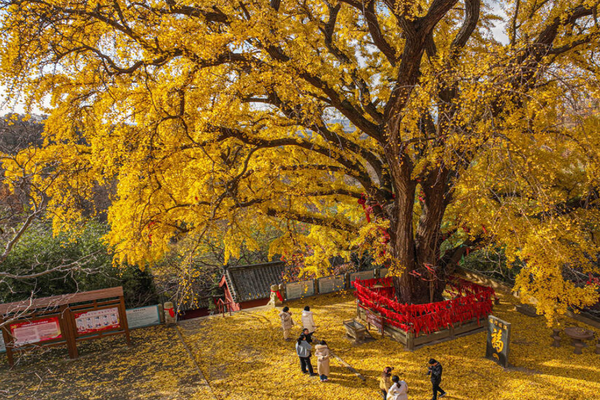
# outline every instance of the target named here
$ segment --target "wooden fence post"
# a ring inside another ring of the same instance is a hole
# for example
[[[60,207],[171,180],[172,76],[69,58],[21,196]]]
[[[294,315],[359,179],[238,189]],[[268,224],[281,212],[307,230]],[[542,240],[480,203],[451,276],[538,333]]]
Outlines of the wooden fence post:
[[[60,310],[61,316],[59,319],[59,324],[61,331],[61,333],[66,341],[69,358],[74,359],[78,358],[78,352],[76,342],[77,329],[74,314],[68,306],[65,304],[60,306]]]
[[[131,346],[131,340],[130,335],[127,318],[125,304],[124,300],[124,296],[120,296],[119,299],[120,300],[118,310],[119,308],[119,315],[121,319],[122,323],[121,324],[122,328],[125,330],[126,340],[128,345]]]
[[[7,356],[8,362],[10,367],[14,367],[14,360],[13,356],[12,351],[11,337],[9,333],[9,324],[5,324],[7,325],[3,325],[1,329],[4,343],[5,343],[5,349]],[[1,325],[5,322],[3,318],[0,317],[0,325]]]
[[[415,347],[414,342],[414,333],[412,332],[407,332],[407,347],[409,351],[413,351]]]

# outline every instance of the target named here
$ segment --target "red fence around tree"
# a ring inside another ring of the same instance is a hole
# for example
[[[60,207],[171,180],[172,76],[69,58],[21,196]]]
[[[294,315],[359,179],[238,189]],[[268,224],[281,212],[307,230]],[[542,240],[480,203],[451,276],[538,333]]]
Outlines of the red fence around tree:
[[[360,306],[376,311],[384,317],[384,322],[408,332],[412,332],[417,335],[421,332],[431,333],[447,328],[451,325],[468,321],[474,318],[485,318],[492,312],[492,304],[495,293],[492,288],[484,287],[457,277],[452,277],[447,281],[446,291],[452,295],[452,299],[440,302],[414,305],[403,304],[394,300],[394,289],[391,277],[378,279],[357,280],[351,283],[356,289],[355,294]]]

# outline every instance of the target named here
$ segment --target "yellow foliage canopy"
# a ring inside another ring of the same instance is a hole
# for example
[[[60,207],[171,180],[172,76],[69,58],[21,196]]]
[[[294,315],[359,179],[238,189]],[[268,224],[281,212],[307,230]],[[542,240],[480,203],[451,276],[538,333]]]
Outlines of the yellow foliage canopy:
[[[347,257],[366,243],[379,262],[394,262],[408,301],[418,301],[427,290],[422,283],[401,271],[419,269],[424,263],[437,266],[441,277],[453,267],[466,247],[488,241],[504,246],[509,259],[526,262],[516,285],[524,295],[534,296],[549,315],[570,305],[588,304],[598,299],[593,285],[579,287],[564,280],[562,272],[566,266],[583,273],[597,271],[598,208],[597,65],[598,28],[594,18],[598,0],[506,1],[506,42],[495,40],[491,30],[499,18],[479,0],[391,1],[366,0],[240,1],[211,0],[203,2],[160,0],[150,2],[32,1],[2,0],[1,79],[12,91],[51,114],[46,124],[46,145],[37,162],[63,171],[50,188],[57,230],[77,218],[75,193],[90,196],[94,184],[117,181],[117,188],[109,217],[112,230],[108,238],[120,259],[139,264],[156,262],[168,251],[172,240],[213,234],[224,228],[228,256],[235,256],[241,246],[256,246],[248,232],[274,225],[291,232],[272,244],[273,254],[312,249],[306,265],[318,273],[325,269],[332,254]],[[358,201],[363,192],[372,210],[370,225]],[[444,239],[456,244],[442,253]],[[311,225],[304,233],[297,223]]]

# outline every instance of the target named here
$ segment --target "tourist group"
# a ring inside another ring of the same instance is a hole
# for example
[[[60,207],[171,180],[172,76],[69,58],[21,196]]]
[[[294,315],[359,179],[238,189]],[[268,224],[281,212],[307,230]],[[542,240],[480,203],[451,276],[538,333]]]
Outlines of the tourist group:
[[[330,358],[332,354],[327,344],[324,340],[317,340],[314,336],[317,327],[314,321],[313,313],[307,305],[302,312],[301,320],[303,330],[296,342],[296,351],[299,358],[302,373],[312,376],[319,376],[321,382],[325,382],[329,381],[330,366],[329,366]],[[380,390],[384,400],[408,400],[408,387],[407,383],[396,375],[392,375],[393,367],[385,367],[380,378]],[[443,369],[441,364],[433,358],[428,361],[427,374],[431,379],[433,396],[432,400],[446,396],[446,392],[440,387]],[[292,317],[292,313],[286,305],[279,315],[281,319],[284,340],[291,341],[290,334],[292,328],[295,324]],[[314,354],[317,359],[317,373],[314,372],[310,359],[312,354],[312,344],[315,341],[315,350]]]

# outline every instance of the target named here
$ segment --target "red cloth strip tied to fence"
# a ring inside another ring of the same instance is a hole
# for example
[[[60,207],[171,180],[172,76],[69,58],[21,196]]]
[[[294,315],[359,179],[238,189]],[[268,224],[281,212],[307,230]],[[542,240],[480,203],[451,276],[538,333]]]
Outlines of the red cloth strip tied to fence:
[[[277,291],[271,290],[271,293],[276,293],[277,297],[278,297],[279,301],[283,302],[284,301],[282,295],[278,289]]]
[[[476,284],[457,277],[451,277],[447,282],[446,290],[455,298],[441,302],[413,305],[398,303],[393,298],[393,292],[386,290],[381,293],[391,293],[390,298],[377,292],[376,286],[389,288],[393,286],[392,277],[380,279],[356,280],[351,284],[356,288],[355,295],[360,305],[377,312],[384,318],[384,322],[390,325],[395,326],[407,331],[412,331],[417,335],[421,332],[432,333],[475,318],[480,319],[487,317],[492,311],[492,303],[495,293],[493,289]]]

